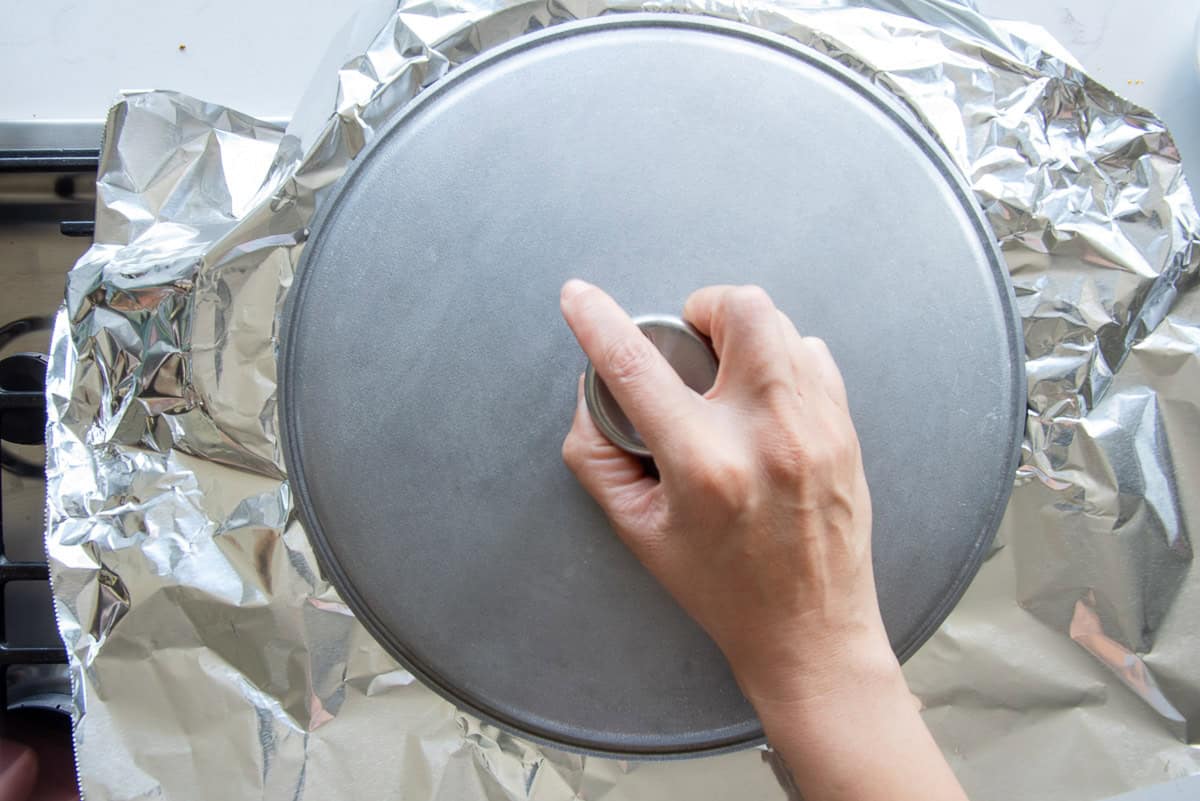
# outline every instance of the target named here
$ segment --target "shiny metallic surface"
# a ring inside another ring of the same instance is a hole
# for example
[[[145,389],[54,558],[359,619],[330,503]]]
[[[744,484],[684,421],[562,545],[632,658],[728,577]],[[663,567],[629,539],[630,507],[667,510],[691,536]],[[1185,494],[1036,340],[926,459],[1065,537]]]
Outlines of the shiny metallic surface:
[[[287,132],[219,106],[166,92],[131,95],[109,117],[99,186],[97,242],[73,271],[54,336],[49,375],[48,532],[58,623],[72,660],[77,748],[84,790],[90,798],[156,798],[657,799],[794,798],[794,787],[769,750],[749,750],[681,763],[590,758],[534,744],[456,710],[387,656],[324,578],[296,515],[278,444],[276,353],[278,320],[315,207],[382,122],[443,75],[491,47],[566,21],[622,10],[672,10],[738,20],[816,48],[892,93],[924,122],[969,182],[1002,248],[1022,316],[1030,406],[1021,464],[1005,520],[982,569],[950,617],[904,668],[930,726],[974,800],[1051,797],[1082,801],[1200,771],[1197,747],[1200,574],[1193,568],[1192,527],[1200,502],[1186,481],[1200,469],[1200,227],[1172,137],[1154,116],[1091,80],[1058,44],[1036,28],[988,21],[948,0],[906,2],[753,4],[427,3],[371,7],[330,53],[336,86],[319,80]],[[903,275],[932,295],[942,291],[911,267]],[[438,198],[412,196],[395,203],[430,208]],[[931,448],[968,447],[930,432]]]
[[[701,395],[709,389],[716,379],[718,364],[710,343],[690,324],[678,317],[667,315],[646,315],[637,317],[634,321],[677,372],[686,386]],[[604,381],[598,377],[593,364],[589,361],[585,370],[584,395],[589,413],[600,431],[614,444],[630,453],[647,458],[652,455],[633,425],[612,395]]]
[[[745,26],[701,18],[625,15],[552,28],[493,49],[456,71],[382,126],[316,215],[280,326],[279,409],[286,467],[295,505],[328,575],[353,612],[399,661],[456,704],[519,734],[594,753],[634,756],[694,755],[758,742],[762,729],[718,650],[630,554],[561,460],[562,438],[576,407],[576,380],[583,356],[553,302],[564,280],[579,273],[635,310],[680,308],[693,288],[750,281],[767,288],[779,309],[830,345],[845,378],[874,504],[874,570],[888,638],[902,660],[915,651],[948,613],[986,554],[1011,488],[1026,414],[1019,325],[1007,275],[970,191],[927,133],[888,97],[814,51]],[[402,193],[440,198],[434,207],[396,211],[391,200]],[[903,268],[914,263],[941,294],[914,293]],[[971,449],[929,449],[928,428]],[[746,131],[728,120],[754,121],[755,148],[740,148]],[[920,496],[911,491],[914,474],[932,487]]]

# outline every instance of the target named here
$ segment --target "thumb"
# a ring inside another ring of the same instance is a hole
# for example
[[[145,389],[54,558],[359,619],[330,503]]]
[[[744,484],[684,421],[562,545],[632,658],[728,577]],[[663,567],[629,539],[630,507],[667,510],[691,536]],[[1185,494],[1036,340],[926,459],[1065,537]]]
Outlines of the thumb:
[[[587,409],[583,391],[583,379],[581,375],[579,382],[577,406],[572,426],[563,443],[562,454],[564,462],[591,497],[597,502],[627,545],[635,546],[627,540],[653,506],[659,492],[659,482],[647,475],[640,459],[612,444],[595,425]]]

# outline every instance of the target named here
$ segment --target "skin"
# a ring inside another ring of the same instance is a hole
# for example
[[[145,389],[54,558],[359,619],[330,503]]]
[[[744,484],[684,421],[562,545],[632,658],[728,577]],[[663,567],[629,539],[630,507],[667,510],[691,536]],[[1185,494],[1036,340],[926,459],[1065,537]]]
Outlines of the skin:
[[[722,649],[742,690],[758,712],[772,747],[783,757],[806,801],[964,801],[965,795],[922,720],[887,639],[878,605],[871,563],[871,502],[841,374],[823,341],[802,335],[760,287],[713,286],[696,291],[685,303],[684,317],[711,340],[721,363],[715,385],[701,397],[689,389],[615,301],[597,287],[573,279],[562,288],[561,311],[579,343],[652,452],[660,477],[649,476],[640,461],[612,445],[593,424],[580,392],[575,418],[563,445],[563,460],[607,515],[617,535]]]

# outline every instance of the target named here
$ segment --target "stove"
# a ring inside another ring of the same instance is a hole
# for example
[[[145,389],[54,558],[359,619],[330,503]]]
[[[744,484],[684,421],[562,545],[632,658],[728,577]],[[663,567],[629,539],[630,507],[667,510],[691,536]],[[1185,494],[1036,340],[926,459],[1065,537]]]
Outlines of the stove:
[[[43,541],[45,487],[43,442],[45,422],[44,381],[52,318],[62,298],[66,273],[92,241],[97,150],[34,149],[0,152],[0,448],[0,738],[6,755],[0,761],[0,796],[7,798],[52,799],[76,798],[70,730],[70,688],[65,655],[55,622]]]
[[[296,64],[297,54],[318,53],[350,9],[333,3],[309,4],[302,15],[278,0],[250,8],[230,0],[160,14],[102,4],[81,8],[56,0],[14,12],[16,25],[29,35],[3,46],[10,67],[23,75],[0,90],[4,111],[0,116],[0,364],[0,413],[4,453],[0,487],[0,799],[76,798],[67,707],[70,688],[54,620],[43,542],[44,508],[43,452],[36,421],[41,419],[40,359],[50,340],[46,325],[61,300],[65,274],[91,242],[97,151],[86,147],[98,141],[104,110],[118,86],[168,85],[266,117],[285,115],[304,86],[311,64]],[[1200,87],[1193,74],[1192,20],[1196,12],[1190,0],[1165,0],[1151,20],[1142,4],[1117,0],[1092,5],[1072,0],[976,0],[985,13],[1041,22],[1090,66],[1097,77],[1139,103],[1160,112],[1174,133],[1194,178],[1200,145],[1200,117],[1195,116]],[[1200,776],[1136,794],[1139,799],[1198,797]],[[36,753],[45,770],[18,793],[11,791],[12,765],[31,763],[24,752]],[[113,50],[103,34],[118,23],[131,29],[124,46]],[[227,21],[235,14],[245,23],[231,33]],[[35,148],[18,152],[5,147]]]

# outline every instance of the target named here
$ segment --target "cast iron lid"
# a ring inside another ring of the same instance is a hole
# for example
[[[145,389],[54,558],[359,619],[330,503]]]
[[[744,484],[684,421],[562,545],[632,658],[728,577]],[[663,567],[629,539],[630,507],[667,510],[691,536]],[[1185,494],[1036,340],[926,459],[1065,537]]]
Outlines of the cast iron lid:
[[[628,553],[559,458],[585,359],[558,313],[559,286],[571,276],[606,287],[631,313],[678,314],[689,291],[712,283],[755,283],[765,287],[803,332],[824,337],[844,372],[873,498],[875,567],[883,615],[896,653],[907,658],[943,620],[977,569],[1003,514],[1016,464],[1024,410],[1022,352],[1012,294],[989,231],[962,180],[937,144],[895,101],[817,53],[751,28],[685,16],[637,15],[555,27],[488,52],[433,86],[380,129],[316,216],[285,315],[280,368],[285,454],[300,513],[330,579],[373,635],[420,678],[454,703],[515,732],[567,747],[612,754],[657,755],[712,752],[760,741],[762,729],[715,647]]]

